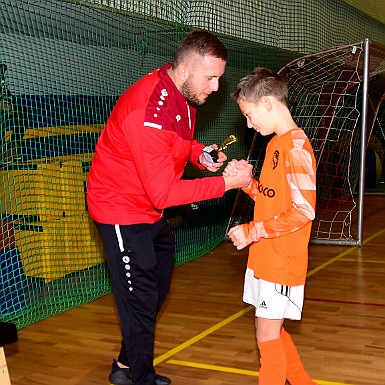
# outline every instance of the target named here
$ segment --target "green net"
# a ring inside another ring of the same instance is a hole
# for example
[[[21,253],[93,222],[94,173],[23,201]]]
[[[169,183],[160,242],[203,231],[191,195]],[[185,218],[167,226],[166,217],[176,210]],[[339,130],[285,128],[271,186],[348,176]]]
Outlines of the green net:
[[[355,245],[359,243],[362,227],[359,217],[359,210],[364,207],[359,192],[364,185],[367,192],[385,192],[385,180],[382,166],[384,157],[385,139],[383,127],[385,123],[382,102],[385,98],[385,47],[365,39],[355,44],[340,46],[324,51],[303,56],[285,65],[279,72],[288,84],[290,109],[295,121],[306,133],[313,147],[317,168],[317,204],[315,217],[312,224],[311,241],[317,243]],[[253,218],[254,202],[239,189],[228,226],[250,222]],[[254,165],[253,175],[258,180],[264,162],[266,146],[271,137],[262,137],[256,133],[248,157],[250,163]],[[366,149],[362,150],[362,120],[365,115],[365,123]],[[363,100],[367,101],[366,111],[363,111]],[[366,157],[365,168],[361,163]],[[363,83],[367,81],[367,90]]]
[[[149,71],[171,61],[177,45],[186,32],[197,27],[215,32],[229,49],[229,61],[218,92],[198,109],[196,138],[206,144],[221,143],[229,134],[236,134],[239,140],[225,151],[230,159],[246,157],[253,136],[229,95],[234,90],[238,80],[256,66],[267,66],[277,71],[297,57],[341,44],[355,42],[367,37],[376,41],[384,41],[385,26],[342,1],[250,1],[246,0],[190,1],[139,1],[119,0],[70,1],[2,0],[0,4],[0,74],[1,86],[0,119],[1,130],[0,167],[1,192],[0,245],[1,268],[0,283],[0,320],[15,322],[19,328],[92,300],[110,292],[111,288],[100,239],[93,223],[89,218],[85,198],[88,173],[98,137],[116,100],[125,89]],[[174,229],[177,246],[174,265],[178,266],[206,254],[223,240],[235,197],[230,191],[222,198],[168,209],[166,215]],[[194,178],[208,175],[188,166],[184,178]]]

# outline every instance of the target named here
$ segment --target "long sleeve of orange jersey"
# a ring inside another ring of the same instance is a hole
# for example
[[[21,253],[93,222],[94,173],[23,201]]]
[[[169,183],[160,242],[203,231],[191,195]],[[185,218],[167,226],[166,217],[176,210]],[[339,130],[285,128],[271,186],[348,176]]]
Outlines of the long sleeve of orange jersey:
[[[241,189],[247,194],[248,195],[255,201],[258,191],[258,182],[254,179],[252,179],[252,180],[248,186]]]
[[[242,226],[246,237],[247,243],[258,242],[260,238],[274,238],[286,235],[295,231],[303,227],[312,221],[315,216],[316,188],[316,177],[315,172],[314,159],[310,153],[302,148],[295,148],[290,151],[286,168],[287,173],[286,176],[290,188],[292,204],[289,209],[271,218],[264,221],[258,222],[253,221]],[[257,183],[251,183],[246,192],[255,200],[257,193]]]

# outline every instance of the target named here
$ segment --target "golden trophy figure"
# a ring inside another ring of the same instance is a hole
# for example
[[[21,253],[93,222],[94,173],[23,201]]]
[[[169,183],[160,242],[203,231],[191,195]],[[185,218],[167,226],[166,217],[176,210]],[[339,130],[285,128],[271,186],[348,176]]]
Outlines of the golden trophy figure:
[[[219,147],[217,151],[213,148],[209,146],[206,147],[202,150],[206,160],[211,163],[216,163],[218,160],[218,155],[221,151],[225,150],[228,146],[237,141],[237,137],[233,135],[229,135],[223,142]]]

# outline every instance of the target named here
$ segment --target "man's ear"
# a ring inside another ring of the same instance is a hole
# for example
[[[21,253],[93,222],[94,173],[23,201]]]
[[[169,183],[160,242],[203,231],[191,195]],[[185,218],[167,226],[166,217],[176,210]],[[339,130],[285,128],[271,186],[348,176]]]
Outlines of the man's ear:
[[[186,64],[182,63],[177,67],[177,74],[179,79],[182,83],[186,81],[188,79],[189,75],[189,70]]]

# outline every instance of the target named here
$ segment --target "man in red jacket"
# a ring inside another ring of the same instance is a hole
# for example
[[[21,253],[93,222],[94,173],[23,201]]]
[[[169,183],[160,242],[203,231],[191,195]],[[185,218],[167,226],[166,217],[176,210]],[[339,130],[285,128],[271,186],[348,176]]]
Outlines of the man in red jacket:
[[[168,385],[171,381],[167,378],[156,374],[153,365],[154,333],[157,313],[166,296],[170,285],[174,247],[172,231],[164,215],[164,208],[220,197],[228,190],[245,186],[250,183],[252,166],[239,171],[236,176],[217,176],[187,180],[181,179],[186,163],[190,162],[201,169],[216,172],[227,158],[221,151],[217,163],[208,162],[202,153],[204,145],[194,140],[194,130],[196,118],[196,107],[204,103],[210,94],[218,90],[220,77],[224,74],[227,58],[227,50],[215,36],[205,31],[194,31],[185,37],[176,51],[174,62],[153,71],[128,88],[118,100],[98,141],[88,180],[87,200],[90,216],[94,219],[102,237],[121,323],[123,342],[118,360],[113,362],[110,383],[117,385]]]

